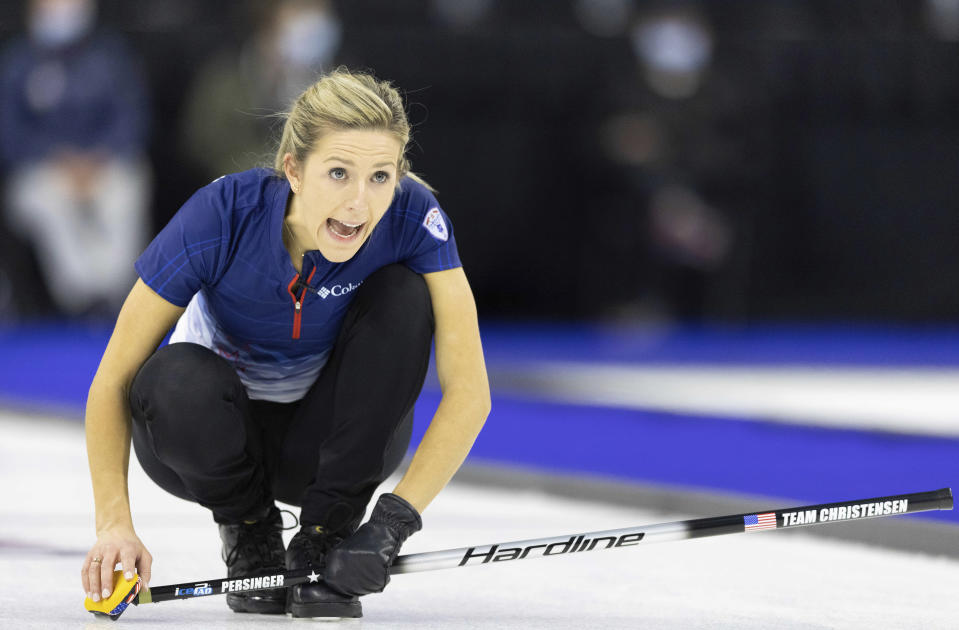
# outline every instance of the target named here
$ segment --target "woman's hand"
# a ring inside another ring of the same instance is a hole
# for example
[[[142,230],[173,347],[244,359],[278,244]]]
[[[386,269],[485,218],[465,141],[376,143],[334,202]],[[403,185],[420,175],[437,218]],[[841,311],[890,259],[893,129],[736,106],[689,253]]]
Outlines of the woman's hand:
[[[84,590],[93,602],[111,596],[114,587],[113,574],[117,562],[121,563],[121,568],[128,580],[132,579],[134,570],[141,576],[144,587],[148,585],[151,573],[152,557],[132,528],[103,529],[99,534],[96,542],[87,554],[81,569],[81,579]]]
[[[421,517],[415,508],[404,499],[394,494],[389,493],[381,495],[371,514],[369,521],[361,526],[354,534],[329,551],[326,557],[323,579],[329,586],[344,594],[356,596],[383,591],[390,580],[389,569],[406,539],[422,527]]]

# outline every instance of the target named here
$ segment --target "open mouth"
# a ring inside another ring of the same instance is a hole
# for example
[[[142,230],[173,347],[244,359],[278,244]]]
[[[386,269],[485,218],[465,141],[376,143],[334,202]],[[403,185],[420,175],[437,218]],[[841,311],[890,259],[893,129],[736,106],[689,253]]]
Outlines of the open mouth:
[[[327,230],[337,241],[349,241],[355,239],[365,225],[365,222],[353,224],[340,221],[332,218],[327,218]]]

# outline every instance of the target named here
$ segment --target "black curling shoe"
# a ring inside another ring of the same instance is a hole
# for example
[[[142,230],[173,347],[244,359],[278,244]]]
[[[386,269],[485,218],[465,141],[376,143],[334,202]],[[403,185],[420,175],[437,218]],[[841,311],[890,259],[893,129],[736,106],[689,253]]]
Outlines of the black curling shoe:
[[[235,524],[219,524],[219,532],[223,545],[223,558],[227,564],[227,577],[275,575],[285,571],[285,555],[282,537],[282,515],[274,505],[265,517],[254,521],[246,521]],[[227,594],[227,604],[234,612],[271,614],[283,614],[286,610],[286,589],[272,589]]]
[[[348,618],[362,618],[362,605],[357,597],[343,594],[326,585],[318,576],[317,581],[300,584],[288,589],[288,611],[295,617]],[[290,542],[286,555],[287,566],[291,570],[311,568],[319,575],[322,571],[327,551],[342,540],[342,536],[326,532],[322,526],[303,526]]]

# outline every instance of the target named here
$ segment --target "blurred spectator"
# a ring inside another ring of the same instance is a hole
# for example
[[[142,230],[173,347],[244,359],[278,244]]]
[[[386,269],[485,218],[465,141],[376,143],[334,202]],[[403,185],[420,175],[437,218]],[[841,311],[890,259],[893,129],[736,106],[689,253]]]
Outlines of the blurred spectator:
[[[692,3],[669,3],[648,8],[636,15],[625,37],[632,57],[630,70],[610,75],[608,113],[599,124],[598,142],[614,174],[606,189],[602,212],[619,230],[592,237],[603,242],[605,254],[621,276],[614,283],[621,295],[611,314],[621,317],[699,319],[722,310],[713,286],[732,258],[735,232],[729,213],[743,210],[727,191],[745,188],[743,179],[751,166],[747,146],[749,134],[740,132],[753,123],[743,90],[728,67],[716,69],[714,33],[706,13]]]
[[[234,49],[223,50],[199,70],[187,97],[181,138],[184,150],[195,166],[202,168],[209,179],[267,163],[272,164],[271,147],[264,145],[264,138],[270,138],[275,113],[288,109],[293,99],[320,74],[338,63],[342,37],[342,27],[331,3],[326,0],[283,0],[279,2],[257,2],[249,5],[251,21],[257,28],[238,51]]]
[[[644,16],[634,26],[630,35],[633,48],[649,87],[661,96],[669,98],[683,98],[692,96],[698,89],[705,71],[709,68],[712,55],[713,41],[709,26],[700,12],[689,9],[683,10],[670,9]]]
[[[95,0],[30,0],[27,13],[27,36],[9,43],[0,62],[0,148],[6,180],[6,218],[11,227],[34,246],[45,281],[55,305],[67,314],[106,314],[116,310],[130,288],[134,275],[132,263],[143,245],[151,176],[145,160],[146,102],[143,77],[129,50],[117,36],[97,30]]]

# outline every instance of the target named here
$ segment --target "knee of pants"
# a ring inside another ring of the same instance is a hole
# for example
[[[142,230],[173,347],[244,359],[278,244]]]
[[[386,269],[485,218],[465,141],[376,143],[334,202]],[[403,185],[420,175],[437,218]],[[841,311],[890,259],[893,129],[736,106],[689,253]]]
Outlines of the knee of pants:
[[[160,439],[168,445],[211,440],[228,440],[235,435],[244,433],[236,423],[242,424],[248,402],[241,382],[229,363],[205,347],[190,343],[175,343],[160,349],[145,362],[132,383],[129,400],[134,421],[148,425],[150,435],[155,441]]]
[[[392,330],[403,329],[432,335],[434,325],[431,300],[429,290],[423,277],[401,264],[393,264],[380,269],[369,276],[358,290],[350,309],[357,318],[369,319],[376,323],[390,326]],[[400,322],[404,326],[397,326]]]

